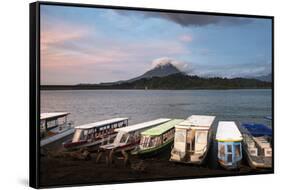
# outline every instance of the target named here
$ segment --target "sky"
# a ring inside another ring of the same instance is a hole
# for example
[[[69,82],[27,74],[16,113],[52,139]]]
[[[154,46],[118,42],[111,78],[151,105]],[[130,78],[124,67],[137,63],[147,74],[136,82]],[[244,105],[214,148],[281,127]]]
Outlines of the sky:
[[[174,64],[182,71],[190,75],[196,75],[204,77],[225,77],[229,78],[240,77],[253,77],[271,74],[271,33],[271,19],[254,18],[189,14],[183,14],[104,9],[64,6],[41,5],[40,31],[41,71],[41,84],[46,85],[93,83],[110,82],[129,79],[139,76],[159,63],[170,62]]]

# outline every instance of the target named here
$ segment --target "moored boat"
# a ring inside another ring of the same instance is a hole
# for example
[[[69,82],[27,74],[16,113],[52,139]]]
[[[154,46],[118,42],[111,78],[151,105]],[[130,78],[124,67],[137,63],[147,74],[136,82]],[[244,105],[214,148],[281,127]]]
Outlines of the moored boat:
[[[126,163],[128,159],[128,153],[139,145],[140,139],[140,135],[143,131],[163,123],[170,121],[172,119],[162,118],[150,121],[129,126],[114,130],[118,133],[113,142],[113,143],[105,145],[100,146],[98,155],[96,161],[99,162],[99,160],[103,153],[105,153],[107,158],[106,160],[109,161],[109,165],[112,162],[113,158],[113,154],[116,153],[121,152],[125,158],[124,161]]]
[[[222,167],[223,167],[227,169],[235,169],[239,168],[242,158],[242,146],[241,144],[242,140],[242,136],[237,126],[234,121],[219,121],[218,126],[216,134],[216,140],[218,144],[218,161]]]
[[[245,123],[240,126],[240,130],[242,134],[243,138],[243,147],[244,153],[251,168],[255,169],[262,168],[272,168],[272,129],[262,124],[255,124]]]
[[[67,138],[74,133],[73,123],[68,121],[68,115],[71,113],[65,112],[50,112],[46,113],[41,113],[40,116],[40,147],[42,147],[47,148],[55,146],[57,144],[61,144],[61,141],[65,140]]]
[[[139,143],[140,141],[140,136],[141,132],[147,129],[151,128],[155,126],[166,122],[171,120],[172,119],[160,118],[162,119],[158,119],[146,122],[133,125],[118,129],[115,129],[115,131],[119,133],[117,135],[115,138],[113,143],[107,145],[101,146],[99,147],[102,149],[123,149],[121,148],[128,150],[135,148]]]
[[[128,118],[114,118],[112,119],[105,120],[74,127],[75,128],[75,132],[72,139],[67,141],[63,143],[64,148],[65,148],[69,150],[73,150],[83,148],[87,148],[90,150],[95,150],[97,149],[99,145],[106,144],[110,143],[116,136],[117,133],[113,130],[128,126]]]
[[[174,140],[174,126],[179,123],[183,121],[182,119],[174,119],[165,123],[144,131],[144,132],[141,133],[141,137],[140,144],[130,153],[133,155],[154,155],[162,151],[168,147],[170,147]]]
[[[202,164],[204,161],[208,152],[211,142],[211,127],[216,116],[198,115],[192,115],[182,122],[176,125],[175,126],[175,130],[174,145],[171,154],[170,161],[176,162],[180,162],[190,164]]]

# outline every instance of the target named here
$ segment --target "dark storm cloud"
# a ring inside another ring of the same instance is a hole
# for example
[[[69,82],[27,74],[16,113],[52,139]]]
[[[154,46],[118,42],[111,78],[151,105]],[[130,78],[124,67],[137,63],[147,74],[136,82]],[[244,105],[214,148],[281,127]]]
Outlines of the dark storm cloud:
[[[220,25],[237,25],[246,24],[251,22],[251,19],[247,18],[238,17],[222,16],[205,15],[193,14],[173,13],[153,12],[141,12],[131,11],[115,10],[121,15],[140,15],[144,17],[145,18],[158,18],[167,20],[175,23],[180,25],[184,27],[193,26],[204,26],[213,24]]]

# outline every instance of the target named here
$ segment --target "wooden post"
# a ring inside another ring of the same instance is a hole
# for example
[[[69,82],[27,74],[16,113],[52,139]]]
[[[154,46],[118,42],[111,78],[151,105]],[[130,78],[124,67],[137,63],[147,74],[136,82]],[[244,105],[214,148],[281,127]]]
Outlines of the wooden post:
[[[96,159],[96,163],[99,163],[101,156],[102,158],[103,151],[98,150],[98,154]]]
[[[121,152],[124,158],[124,166],[127,166],[129,163],[129,157],[128,153],[124,150],[121,151]]]
[[[114,162],[114,158],[113,160],[114,156],[114,151],[116,150],[112,149],[109,153],[109,165],[110,165]]]

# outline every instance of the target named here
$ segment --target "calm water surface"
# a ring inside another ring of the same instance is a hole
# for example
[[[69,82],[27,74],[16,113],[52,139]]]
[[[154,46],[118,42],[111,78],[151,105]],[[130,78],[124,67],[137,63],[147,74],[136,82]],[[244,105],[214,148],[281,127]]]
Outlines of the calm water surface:
[[[128,117],[130,125],[162,117],[173,118],[186,118],[193,114],[204,114],[217,116],[216,121],[221,120],[234,120],[242,122],[257,122],[266,124],[271,126],[270,121],[265,120],[264,117],[272,114],[271,109],[272,104],[271,99],[272,90],[256,90],[84,90],[62,91],[41,91],[41,112],[67,111],[71,113],[70,118],[77,125],[98,121],[115,117]]]
[[[265,116],[271,116],[271,90],[170,90],[89,90],[73,91],[41,91],[41,112],[67,111],[71,113],[70,118],[76,126],[83,124],[116,117],[129,117],[129,124],[134,124],[139,122],[143,122],[158,118],[186,118],[191,115],[198,114],[215,115],[216,119],[213,125],[213,134],[216,134],[217,122],[220,120],[233,120],[239,122],[254,122],[266,124],[271,127],[271,121],[264,119]],[[207,167],[216,169],[219,168],[217,160],[217,141],[212,141],[213,143],[207,157]],[[170,153],[162,157],[168,161]],[[244,169],[249,167],[245,164],[243,164]]]

